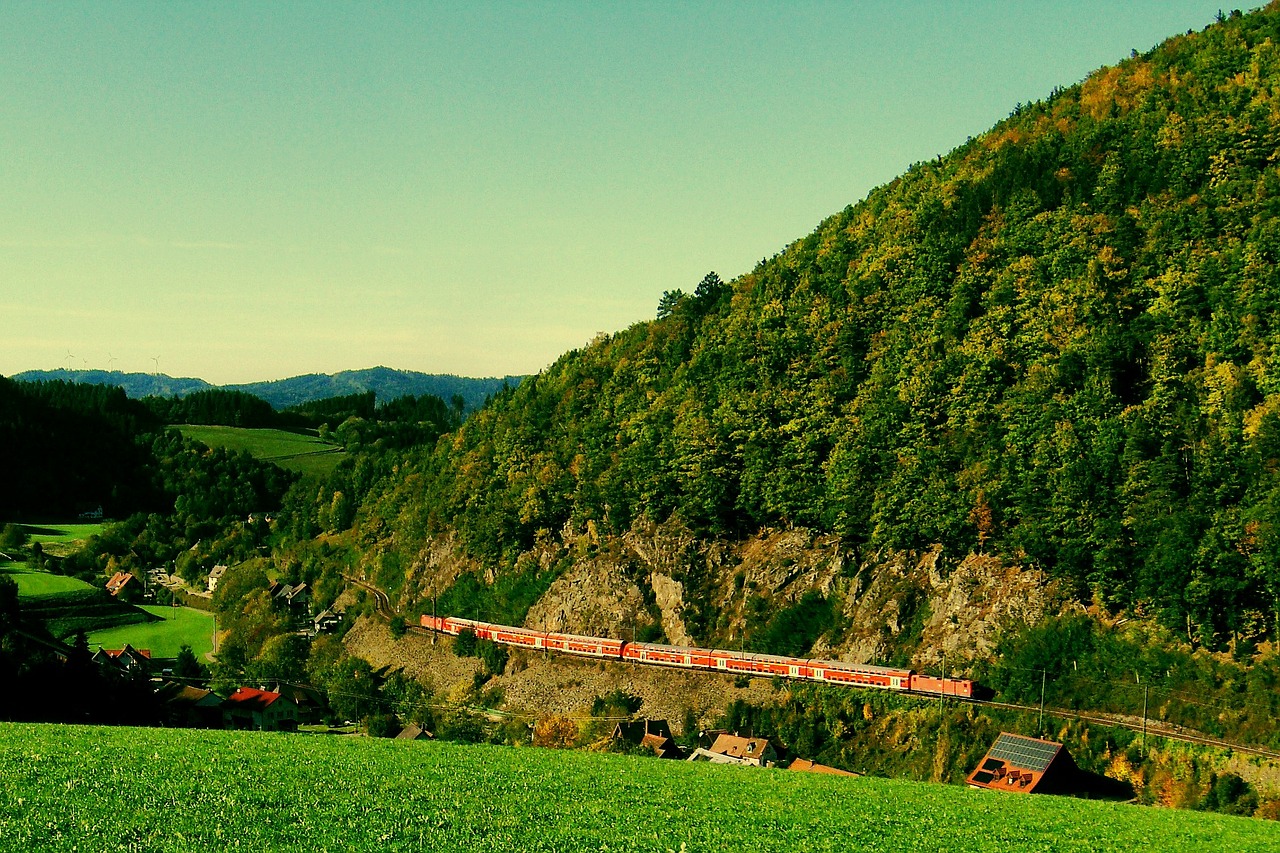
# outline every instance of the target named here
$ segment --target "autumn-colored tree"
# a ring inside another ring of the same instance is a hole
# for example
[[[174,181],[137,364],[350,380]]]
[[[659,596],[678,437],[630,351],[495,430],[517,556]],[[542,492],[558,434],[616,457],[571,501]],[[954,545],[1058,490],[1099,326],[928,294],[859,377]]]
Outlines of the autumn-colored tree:
[[[569,718],[559,715],[548,715],[539,718],[535,724],[533,734],[533,742],[535,746],[558,749],[570,748],[576,745],[579,733],[579,728],[576,722]]]

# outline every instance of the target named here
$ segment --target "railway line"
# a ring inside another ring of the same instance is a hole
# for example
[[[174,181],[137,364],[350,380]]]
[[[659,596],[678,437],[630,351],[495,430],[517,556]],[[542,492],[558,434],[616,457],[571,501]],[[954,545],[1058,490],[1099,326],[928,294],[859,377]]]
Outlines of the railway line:
[[[1164,739],[1230,750],[1269,759],[1280,760],[1280,751],[1218,739],[1162,721],[1096,711],[1078,710],[998,701],[944,689],[936,689],[941,682],[937,679],[930,679],[933,690],[905,690],[910,694],[926,699],[938,699],[1019,712],[1040,714],[1057,719],[1066,719],[1125,729]],[[343,575],[349,582],[369,592],[373,597],[378,614],[389,621],[396,616],[386,593],[366,581]],[[657,666],[672,666],[671,662],[639,656],[623,656],[620,652],[616,658],[621,662]],[[785,673],[755,672],[722,669],[718,671],[759,677],[777,675],[792,677]],[[438,633],[431,628],[409,624],[407,630],[421,634]],[[551,649],[572,655],[581,653],[568,648]],[[888,686],[863,683],[851,686],[874,687]],[[842,680],[833,680],[827,683],[849,683]],[[705,671],[712,667],[690,667]],[[507,643],[519,647],[524,643]],[[433,617],[423,617],[424,622]],[[762,658],[773,656],[754,656]],[[498,642],[504,641],[493,637]]]

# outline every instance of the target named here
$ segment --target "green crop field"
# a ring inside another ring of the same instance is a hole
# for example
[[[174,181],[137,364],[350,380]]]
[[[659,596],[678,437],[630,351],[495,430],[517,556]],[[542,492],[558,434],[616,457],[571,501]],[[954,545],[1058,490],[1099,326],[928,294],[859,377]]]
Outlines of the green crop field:
[[[333,470],[346,454],[335,445],[321,441],[318,437],[274,429],[254,429],[219,426],[184,425],[177,428],[186,436],[212,447],[224,447],[228,449],[247,452],[256,458],[308,476],[324,476]]]
[[[1052,797],[1022,796],[871,778],[848,778],[576,752],[334,737],[236,732],[0,724],[0,850],[126,850],[419,851],[820,851],[1015,850],[1022,851],[1249,850],[1280,849],[1280,823]]]
[[[154,657],[170,658],[176,657],[182,645],[189,645],[198,658],[212,651],[213,617],[210,613],[186,607],[144,606],[140,609],[162,620],[118,627],[90,633],[87,638],[91,647],[120,648],[127,643],[138,649],[149,649]]]

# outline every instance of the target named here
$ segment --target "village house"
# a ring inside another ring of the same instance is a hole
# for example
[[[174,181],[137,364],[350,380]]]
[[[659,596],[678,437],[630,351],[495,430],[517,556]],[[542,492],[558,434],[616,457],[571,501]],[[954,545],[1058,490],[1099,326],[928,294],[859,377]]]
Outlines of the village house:
[[[966,780],[971,787],[1005,791],[1014,793],[1059,792],[1071,788],[1075,765],[1069,754],[1060,743],[1008,733],[1001,733],[979,765]]]
[[[228,728],[268,731],[295,730],[298,724],[298,714],[297,705],[285,699],[279,693],[240,686],[222,704],[223,721]]]
[[[136,649],[126,643],[122,649],[106,649],[101,647],[92,655],[91,660],[110,671],[123,675],[149,676],[152,666],[151,653],[150,649]]]
[[[166,681],[156,692],[161,701],[165,711],[165,720],[168,725],[179,727],[216,728],[222,726],[222,699],[210,690]]]
[[[612,734],[613,739],[649,749],[659,758],[684,759],[683,750],[675,743],[666,720],[645,720],[624,721],[617,724]]]
[[[711,747],[698,749],[687,759],[691,761],[705,761],[715,763],[741,764],[768,767],[776,766],[778,759],[778,752],[768,738],[758,737],[747,738],[725,733],[717,737]]]
[[[430,732],[423,729],[415,724],[410,723],[403,728],[394,738],[398,740],[422,740],[433,739],[434,735]]]
[[[341,613],[337,613],[329,609],[324,609],[313,618],[313,630],[315,634],[329,633],[337,630],[340,626],[343,617]]]
[[[106,589],[109,594],[122,600],[127,600],[138,590],[139,584],[137,580],[129,571],[118,571],[107,581]]]
[[[215,592],[218,585],[225,573],[228,567],[220,564],[214,566],[210,572],[207,579],[207,588],[210,593]]]
[[[1133,797],[1133,784],[1079,769],[1064,744],[1005,732],[1000,734],[980,763],[966,779],[971,787],[1015,793],[1051,794],[1120,800]]]
[[[280,682],[264,685],[263,689],[270,692],[279,694],[283,700],[294,705],[296,709],[296,719],[298,723],[312,723],[319,722],[324,714],[326,704],[324,698],[320,692],[314,688]]]

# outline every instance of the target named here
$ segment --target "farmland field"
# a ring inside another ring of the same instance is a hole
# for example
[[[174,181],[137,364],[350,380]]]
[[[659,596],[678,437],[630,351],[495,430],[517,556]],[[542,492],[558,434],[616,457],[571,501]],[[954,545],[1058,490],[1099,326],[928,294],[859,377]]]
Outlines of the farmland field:
[[[345,456],[345,452],[335,445],[321,441],[318,437],[274,429],[253,429],[222,426],[184,425],[177,428],[183,435],[203,443],[210,447],[222,447],[237,451],[246,451],[259,460],[271,462],[283,468],[309,476],[321,477],[330,473]]]
[[[1033,850],[1280,850],[1280,823],[1053,797],[1003,795],[950,786],[671,762],[636,757],[504,747],[237,732],[0,724],[0,850],[128,849],[149,851],[207,849],[326,851],[348,850],[571,851],[887,851],[946,849]]]
[[[213,617],[210,613],[186,607],[144,606],[140,608],[153,616],[159,617],[159,621],[123,626],[95,632],[88,635],[89,647],[120,648],[126,643],[141,649],[149,649],[154,657],[169,658],[176,657],[182,645],[189,645],[199,658],[212,650]]]
[[[31,534],[31,542],[40,542],[46,545],[50,543],[63,544],[78,544],[101,532],[104,526],[100,521],[91,523],[53,524],[42,524],[26,525]]]
[[[28,571],[23,564],[0,563],[0,573],[11,578],[17,583],[19,597],[25,599],[62,597],[71,594],[95,590],[90,584],[75,578],[42,571]]]

